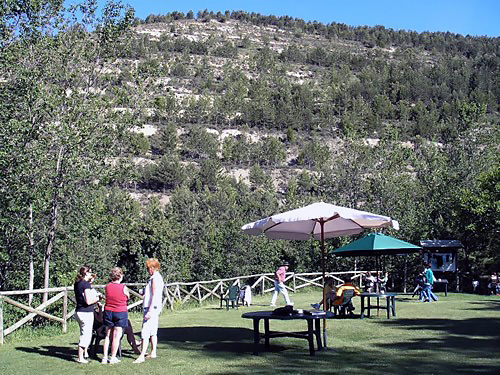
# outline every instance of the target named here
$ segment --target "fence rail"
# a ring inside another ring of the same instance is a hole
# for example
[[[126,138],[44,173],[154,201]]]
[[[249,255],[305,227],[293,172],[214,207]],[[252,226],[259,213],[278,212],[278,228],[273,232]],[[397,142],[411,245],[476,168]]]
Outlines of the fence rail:
[[[5,337],[32,320],[37,316],[42,317],[61,324],[63,333],[67,331],[67,322],[75,313],[75,303],[73,286],[64,287],[14,291],[0,291],[0,345],[3,345]],[[209,298],[220,299],[231,285],[250,285],[254,294],[262,294],[274,291],[274,273],[265,273],[261,274],[251,275],[215,280],[191,282],[181,282],[165,283],[163,305],[173,310],[176,306],[181,305],[191,300],[200,304]],[[322,288],[322,273],[317,272],[313,273],[286,273],[286,288],[292,292],[308,287],[315,287]],[[9,327],[4,328],[4,304],[8,304],[28,313],[27,315]],[[362,275],[367,271],[347,271],[345,272],[330,272],[326,275],[333,277],[337,284],[341,284],[347,280],[354,280],[362,287]],[[45,302],[36,307],[31,306],[13,299],[29,295],[43,294],[44,293],[58,293]],[[132,309],[142,304],[142,296],[135,289],[144,287],[146,283],[127,283],[131,293],[128,309]],[[62,299],[62,306],[56,306],[62,310],[55,313],[46,312],[47,308]],[[97,289],[104,289],[105,285],[93,285]],[[73,309],[68,312],[69,303],[73,304]]]

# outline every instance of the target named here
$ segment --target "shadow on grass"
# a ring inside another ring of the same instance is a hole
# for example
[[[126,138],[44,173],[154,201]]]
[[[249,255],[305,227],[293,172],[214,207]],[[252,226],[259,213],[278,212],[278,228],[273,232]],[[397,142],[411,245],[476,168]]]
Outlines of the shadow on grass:
[[[254,348],[254,344],[250,341],[246,343],[224,342],[216,342],[204,345],[204,349],[215,352],[222,352],[236,354],[240,355],[245,354],[252,355]],[[279,345],[270,345],[270,349],[265,350],[262,341],[261,346],[259,350],[263,353],[274,353],[283,352],[289,348]]]
[[[229,368],[206,374],[234,374],[238,373],[267,374],[285,373],[290,374],[361,374],[368,375],[391,374],[397,375],[418,374],[499,374],[500,365],[471,361],[469,357],[464,357],[462,361],[449,362],[439,353],[426,352],[426,354],[409,352],[403,355],[393,356],[386,351],[379,350],[361,351],[357,348],[342,348],[318,353],[314,356],[309,356],[306,350],[301,353],[295,350],[285,351],[280,353],[266,352],[259,354],[260,360],[257,365],[246,360],[242,360]],[[221,353],[217,353],[218,358],[224,359]]]
[[[158,331],[158,342],[161,344],[167,344],[178,349],[189,350],[189,349],[198,350],[201,344],[204,349],[213,352],[224,353],[229,357],[236,355],[246,354],[250,354],[254,351],[253,336],[253,330],[249,329],[232,327],[216,327],[199,326],[193,327],[160,328]],[[288,348],[278,345],[271,345],[268,352],[282,352]],[[262,339],[260,350],[264,351],[264,345]]]
[[[451,349],[458,349],[479,350],[492,349],[494,352],[500,350],[498,345],[500,338],[500,319],[496,318],[471,318],[462,320],[442,319],[401,319],[384,321],[378,322],[381,324],[396,327],[402,327],[409,330],[429,330],[438,331],[443,336],[439,341],[444,341],[439,346],[439,348],[447,347]],[[404,349],[405,345],[401,346],[401,343],[394,343],[395,347],[399,347]],[[407,343],[416,344],[410,341]],[[463,341],[470,341],[468,344]]]
[[[53,346],[47,345],[36,347],[16,347],[16,350],[22,351],[27,353],[38,354],[44,356],[57,358],[71,362],[75,362],[77,358],[77,353],[76,348],[79,343],[74,343],[72,347],[62,346]],[[123,350],[123,341],[122,344],[122,358],[132,358],[136,357],[132,350]],[[97,355],[102,354],[102,346],[100,346],[96,352]]]
[[[467,308],[463,308],[466,310],[488,310],[499,311],[500,309],[500,299],[495,300],[485,301],[480,301],[470,302],[467,304]]]
[[[244,341],[253,340],[253,330],[243,328],[229,327],[218,327],[197,326],[193,327],[158,328],[158,341],[163,342],[174,343],[178,342],[183,343],[187,342],[200,343],[217,342],[229,340],[232,341]]]
[[[59,358],[64,360],[73,362],[76,361],[77,356],[76,355],[76,347],[72,348],[65,346],[55,346],[45,345],[47,346],[31,347],[16,347],[16,349],[27,353],[37,354],[50,357]]]

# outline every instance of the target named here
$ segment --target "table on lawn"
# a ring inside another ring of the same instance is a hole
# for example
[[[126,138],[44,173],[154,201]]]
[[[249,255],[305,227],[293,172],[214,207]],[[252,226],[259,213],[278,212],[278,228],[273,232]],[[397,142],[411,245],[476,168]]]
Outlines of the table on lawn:
[[[367,311],[366,317],[370,317],[371,308],[378,310],[382,309],[387,311],[387,319],[390,319],[391,315],[396,317],[396,310],[395,297],[398,293],[376,293],[364,292],[360,294],[361,302],[361,319],[365,318],[365,311]],[[377,304],[372,306],[370,299],[375,297],[377,300]],[[383,299],[384,297],[386,301],[385,305],[380,306],[380,299]],[[365,304],[365,299],[367,299],[367,304]]]
[[[269,348],[269,342],[270,338],[281,337],[291,337],[307,339],[309,344],[309,349],[310,355],[315,355],[314,336],[316,336],[317,345],[319,350],[323,349],[321,338],[321,319],[330,319],[334,317],[333,312],[319,313],[314,312],[310,316],[307,311],[302,314],[294,314],[290,316],[285,316],[274,314],[270,311],[258,311],[256,312],[250,312],[242,314],[242,318],[253,319],[254,339],[254,354],[258,356],[259,344],[261,337],[259,330],[260,320],[264,320],[264,332],[263,337],[265,341],[265,347],[267,351]],[[269,320],[295,321],[293,320],[305,320],[307,323],[308,330],[299,332],[286,332],[270,331],[269,326]]]
[[[445,296],[447,296],[448,282],[448,280],[446,279],[436,279],[438,280],[434,281],[434,286],[439,285],[444,285],[444,288]]]

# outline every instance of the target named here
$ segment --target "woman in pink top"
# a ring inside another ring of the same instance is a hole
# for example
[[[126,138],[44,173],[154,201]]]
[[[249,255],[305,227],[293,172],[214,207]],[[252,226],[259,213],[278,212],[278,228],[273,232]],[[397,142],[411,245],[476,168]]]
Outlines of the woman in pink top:
[[[283,262],[280,266],[275,273],[275,277],[274,284],[275,289],[272,297],[271,306],[275,306],[276,300],[280,291],[283,295],[285,300],[286,305],[293,305],[289,297],[284,283],[287,269],[288,270],[289,265],[287,262]]]
[[[110,276],[111,282],[105,286],[106,302],[104,312],[104,324],[106,328],[106,335],[103,347],[103,354],[102,363],[108,363],[108,352],[111,333],[113,331],[112,341],[111,356],[109,363],[118,363],[119,361],[116,355],[123,331],[128,325],[128,316],[127,301],[130,296],[128,288],[120,282],[123,280],[123,272],[121,268],[117,267],[112,269]]]

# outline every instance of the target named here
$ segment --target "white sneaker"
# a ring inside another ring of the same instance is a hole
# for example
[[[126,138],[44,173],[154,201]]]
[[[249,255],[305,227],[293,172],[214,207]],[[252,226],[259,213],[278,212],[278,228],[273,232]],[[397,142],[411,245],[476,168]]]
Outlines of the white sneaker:
[[[276,305],[274,304],[270,304],[270,307],[276,307]]]
[[[108,362],[108,358],[107,357],[103,357],[101,360],[102,365],[103,364],[107,364]]]
[[[121,362],[117,357],[112,357],[109,361],[110,364],[115,364]]]

